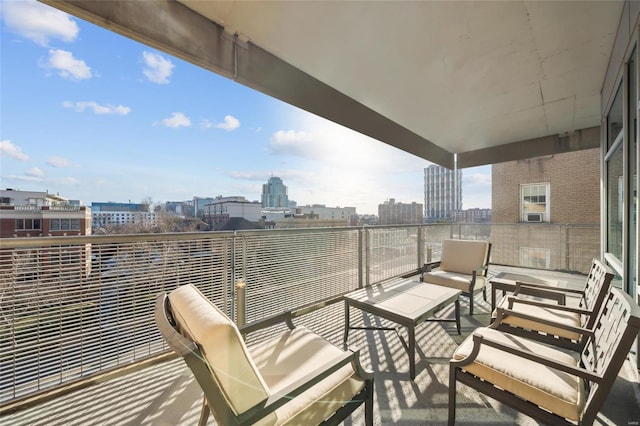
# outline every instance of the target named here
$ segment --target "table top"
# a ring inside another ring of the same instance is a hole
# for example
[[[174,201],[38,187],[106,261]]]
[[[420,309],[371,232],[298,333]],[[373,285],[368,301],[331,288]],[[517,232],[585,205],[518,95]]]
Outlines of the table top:
[[[491,282],[498,282],[506,284],[511,284],[515,286],[516,281],[523,282],[535,284],[540,284],[545,285],[550,287],[563,288],[567,288],[567,281],[561,280],[557,280],[545,279],[529,275],[518,274],[509,272],[501,272],[488,280]]]
[[[406,281],[390,284],[375,284],[355,291],[344,296],[345,300],[350,304],[361,307],[367,305],[377,311],[386,311],[408,319],[414,319],[419,318],[457,299],[461,291],[459,290],[437,285],[425,283],[411,279]]]

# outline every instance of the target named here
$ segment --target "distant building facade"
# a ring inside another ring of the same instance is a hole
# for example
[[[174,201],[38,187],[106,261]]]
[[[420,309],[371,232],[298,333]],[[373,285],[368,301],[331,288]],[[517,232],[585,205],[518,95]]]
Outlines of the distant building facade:
[[[564,270],[586,273],[593,257],[598,259],[600,250],[600,152],[597,148],[492,165],[492,218],[494,224],[501,224],[492,228],[492,262],[536,268]]]
[[[462,170],[451,170],[438,165],[431,165],[424,169],[424,217],[428,222],[441,221],[452,221],[452,212],[459,211],[462,207]]]
[[[327,207],[323,204],[312,204],[314,205],[298,206],[295,210],[295,215],[317,215],[317,219],[329,219],[333,220],[338,219],[346,221],[346,224],[355,226],[357,223],[356,207]]]
[[[472,208],[474,209],[469,209],[457,211],[452,212],[452,221],[456,223],[490,223],[492,220],[492,214],[491,209]]]
[[[229,197],[216,197],[213,202],[204,206],[203,220],[215,229],[218,224],[225,222],[231,218],[242,218],[248,221],[258,223],[262,217],[262,207],[261,203],[248,201],[245,197],[239,196],[231,196]]]
[[[205,206],[214,202],[215,198],[207,197],[201,197],[193,196],[193,211],[194,217],[202,219],[204,218],[204,214]]]
[[[7,189],[0,191],[0,238],[7,238],[91,235],[91,210],[85,206],[80,205],[79,201],[68,200],[62,197],[44,192]]]
[[[397,202],[392,198],[378,206],[379,225],[402,224],[423,224],[423,205],[420,203],[413,202],[409,204],[405,203]]]
[[[156,212],[150,212],[148,204],[134,203],[100,202],[92,202],[91,209],[92,225],[93,229],[104,227],[126,225],[140,224],[149,227],[156,226]]]
[[[264,183],[261,198],[262,208],[289,209],[288,191],[281,178],[272,176],[265,185]]]

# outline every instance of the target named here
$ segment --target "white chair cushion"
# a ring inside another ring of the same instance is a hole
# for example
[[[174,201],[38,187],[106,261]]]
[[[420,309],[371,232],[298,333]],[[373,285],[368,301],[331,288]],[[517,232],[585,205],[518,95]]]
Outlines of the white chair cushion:
[[[581,318],[580,314],[563,311],[556,309],[534,306],[515,302],[512,309],[513,311],[554,322],[563,325],[575,327],[581,327]],[[581,335],[572,331],[546,324],[541,323],[534,320],[526,319],[511,315],[507,315],[503,318],[502,323],[517,327],[541,332],[574,340],[579,340]],[[498,306],[508,308],[508,303],[507,296],[500,301]]]
[[[428,272],[423,274],[423,281],[429,283],[448,287],[460,290],[464,292],[469,292],[472,278],[472,275],[446,271],[444,270],[434,270],[436,271]],[[486,286],[486,277],[477,277],[476,282],[474,286],[474,290],[481,289]]]
[[[579,419],[585,403],[585,389],[584,382],[579,377],[547,367],[543,367],[539,363],[522,358],[488,346],[482,346],[476,359],[470,364],[461,368],[466,371],[497,386],[561,416],[574,421]],[[570,355],[555,348],[485,327],[474,330],[484,337],[517,348],[527,350],[539,355],[576,366],[578,361]],[[473,345],[472,335],[469,335],[454,353],[453,359],[458,360],[466,358],[472,351]]]
[[[246,347],[235,324],[192,285],[184,285],[171,292],[169,298],[173,315],[179,329],[200,346],[202,352],[216,381],[219,385],[229,405],[236,414],[240,414],[269,396],[269,390],[250,357]],[[216,407],[211,407],[214,412]]]
[[[304,327],[298,327],[277,337],[249,349],[254,362],[271,391],[276,393],[344,352]],[[276,411],[277,424],[296,424],[305,425],[318,424],[329,417],[343,405],[349,401],[364,387],[365,383],[355,372],[352,366],[348,364],[308,390],[304,392]]]
[[[469,240],[443,240],[442,245],[442,249],[440,269],[445,271],[471,275],[473,271],[478,269],[485,265],[488,251],[489,244],[485,241]]]

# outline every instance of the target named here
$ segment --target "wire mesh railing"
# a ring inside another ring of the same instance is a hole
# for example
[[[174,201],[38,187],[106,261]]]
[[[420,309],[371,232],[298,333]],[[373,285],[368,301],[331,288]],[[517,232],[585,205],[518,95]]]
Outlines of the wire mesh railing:
[[[237,280],[244,280],[246,301],[241,315],[247,322],[343,294],[362,286],[417,272],[427,258],[438,260],[441,241],[447,238],[486,239],[493,243],[491,262],[511,266],[544,267],[539,257],[551,253],[548,269],[586,272],[593,257],[598,257],[599,227],[520,225],[432,225],[380,226],[190,233],[24,238],[0,239],[0,407],[41,392],[161,354],[167,349],[154,324],[153,309],[155,295],[188,283],[194,284],[214,303],[232,318],[237,319],[235,285]]]

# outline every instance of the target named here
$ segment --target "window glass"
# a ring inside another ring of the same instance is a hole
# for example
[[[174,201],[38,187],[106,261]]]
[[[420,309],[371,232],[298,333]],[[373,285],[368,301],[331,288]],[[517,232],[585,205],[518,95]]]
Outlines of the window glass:
[[[522,220],[526,222],[550,222],[549,211],[549,203],[547,202],[549,194],[550,187],[548,183],[543,183],[539,184],[529,184],[521,186],[521,190]]]
[[[617,144],[615,150],[612,154],[608,154],[607,169],[607,252],[612,254],[618,259],[622,260],[623,229],[622,224],[624,203],[623,198],[623,149],[622,144]]]
[[[71,229],[74,230],[80,230],[80,219],[71,219]]]
[[[51,219],[50,224],[50,228],[53,232],[54,231],[60,230],[60,220],[58,219]]]
[[[622,84],[618,90],[616,94],[608,116],[608,133],[607,140],[609,149],[611,147],[618,136],[623,127],[623,105]]]
[[[15,228],[16,230],[20,230],[24,229],[24,223],[23,219],[16,219],[16,223]]]

